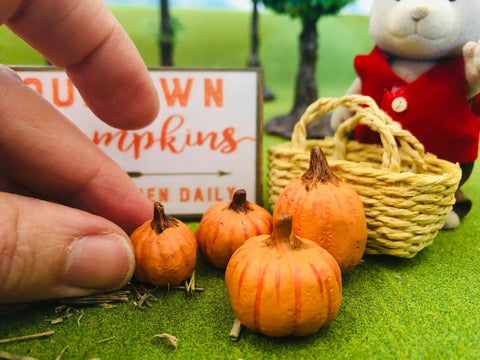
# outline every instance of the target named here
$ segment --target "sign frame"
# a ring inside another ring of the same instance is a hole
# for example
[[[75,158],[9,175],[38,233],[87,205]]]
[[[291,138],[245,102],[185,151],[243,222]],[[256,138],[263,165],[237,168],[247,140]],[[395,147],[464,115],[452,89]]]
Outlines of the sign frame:
[[[252,120],[255,131],[255,152],[253,161],[255,161],[254,171],[251,175],[253,178],[255,192],[254,196],[249,195],[249,201],[253,201],[258,205],[263,206],[263,178],[262,174],[263,168],[263,88],[264,84],[263,73],[263,69],[250,67],[242,68],[190,67],[148,67],[149,73],[160,72],[166,72],[174,74],[185,73],[199,74],[202,73],[221,73],[225,74],[232,73],[253,73],[256,78],[256,95],[255,114],[256,118]],[[63,73],[66,75],[64,69],[46,65],[48,66],[10,66],[23,79],[22,73],[40,72]],[[203,214],[203,212],[176,211],[172,213],[168,211],[168,205],[166,205],[167,213],[180,219],[193,220],[199,219]],[[128,173],[130,169],[126,169],[117,160],[116,162]],[[234,189],[237,190],[241,188],[241,186]],[[62,111],[57,107],[56,108],[62,113]],[[134,183],[135,179],[131,176]],[[67,118],[70,116],[64,114]],[[74,120],[68,119],[74,123]]]

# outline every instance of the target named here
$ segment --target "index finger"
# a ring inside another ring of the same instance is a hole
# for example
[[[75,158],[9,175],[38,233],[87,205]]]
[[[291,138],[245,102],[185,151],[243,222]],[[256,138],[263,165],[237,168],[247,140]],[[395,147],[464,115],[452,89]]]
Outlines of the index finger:
[[[0,20],[14,32],[47,58],[54,65],[65,68],[67,73],[93,112],[100,118],[112,126],[127,129],[140,128],[152,122],[157,114],[159,106],[158,97],[145,65],[133,42],[101,0],[64,1],[60,0],[2,0],[0,7]]]

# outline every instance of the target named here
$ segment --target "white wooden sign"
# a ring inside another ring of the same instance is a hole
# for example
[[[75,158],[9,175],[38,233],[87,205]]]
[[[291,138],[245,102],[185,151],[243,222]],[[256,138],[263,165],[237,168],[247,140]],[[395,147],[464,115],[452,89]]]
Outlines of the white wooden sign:
[[[248,200],[261,204],[262,200],[261,177],[261,144],[262,72],[258,69],[188,69],[168,68],[150,69],[150,74],[159,94],[160,110],[158,117],[151,125],[140,130],[124,131],[108,126],[97,118],[88,108],[64,71],[49,67],[35,68],[15,68],[26,84],[40,93],[83,131],[96,144],[126,171],[137,185],[150,199],[162,201],[167,213],[180,217],[200,217],[213,203],[229,201],[235,190],[246,189]]]

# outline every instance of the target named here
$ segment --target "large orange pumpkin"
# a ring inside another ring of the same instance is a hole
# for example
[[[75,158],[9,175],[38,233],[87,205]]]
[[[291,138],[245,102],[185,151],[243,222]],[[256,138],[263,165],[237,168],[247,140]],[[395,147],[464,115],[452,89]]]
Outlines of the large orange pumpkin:
[[[365,250],[367,238],[367,227],[365,213],[362,200],[352,186],[339,178],[332,172],[323,153],[318,146],[311,150],[310,166],[303,176],[289,183],[280,194],[274,208],[274,214],[289,211],[293,216],[293,229],[296,235],[315,241],[333,255],[340,267],[343,273],[350,271],[360,262]]]
[[[135,251],[136,267],[135,276],[138,280],[150,283],[157,286],[176,285],[187,279],[192,275],[196,262],[197,243],[193,232],[189,227],[179,220],[165,214],[163,205],[159,202],[155,202],[154,207],[154,215],[153,220],[147,221],[133,232],[130,237]]]
[[[233,252],[249,238],[255,236],[263,234],[270,234],[272,230],[272,217],[269,212],[257,204],[247,201],[246,196],[246,191],[243,189],[238,189],[234,194],[230,203],[218,203],[214,204],[205,212],[195,233],[201,253],[215,266],[224,270]]]
[[[274,217],[274,227],[271,235],[261,235],[249,239],[233,254],[226,268],[225,279],[233,310],[239,321],[249,329],[271,336],[284,336],[289,335],[302,336],[314,333],[322,326],[328,324],[334,320],[340,308],[342,296],[341,273],[337,263],[329,253],[313,241],[300,238],[292,232],[292,217],[290,213],[283,213]]]

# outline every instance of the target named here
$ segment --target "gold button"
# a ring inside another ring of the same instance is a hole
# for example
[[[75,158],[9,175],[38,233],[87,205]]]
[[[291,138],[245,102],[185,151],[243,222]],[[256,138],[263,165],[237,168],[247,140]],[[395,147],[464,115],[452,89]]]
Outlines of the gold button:
[[[392,103],[391,108],[392,106],[392,110],[398,113],[404,112],[407,109],[408,105],[407,100],[403,97],[398,97],[393,100]]]

